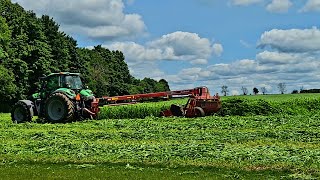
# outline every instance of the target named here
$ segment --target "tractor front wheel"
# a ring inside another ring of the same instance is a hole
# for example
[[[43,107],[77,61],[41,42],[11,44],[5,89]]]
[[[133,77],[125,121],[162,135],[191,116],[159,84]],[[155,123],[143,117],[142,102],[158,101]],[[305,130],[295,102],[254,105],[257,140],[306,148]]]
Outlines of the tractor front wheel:
[[[73,120],[74,120],[75,112],[75,108],[73,103],[65,94],[57,92],[58,93],[53,93],[47,100],[45,104],[45,115],[48,120],[53,123],[70,122]]]
[[[32,121],[33,116],[32,103],[30,102],[23,102],[28,100],[26,100],[22,101],[18,101],[14,106],[11,112],[11,117],[13,122],[15,123],[19,123],[28,122]],[[28,103],[29,105],[31,107],[28,107]]]

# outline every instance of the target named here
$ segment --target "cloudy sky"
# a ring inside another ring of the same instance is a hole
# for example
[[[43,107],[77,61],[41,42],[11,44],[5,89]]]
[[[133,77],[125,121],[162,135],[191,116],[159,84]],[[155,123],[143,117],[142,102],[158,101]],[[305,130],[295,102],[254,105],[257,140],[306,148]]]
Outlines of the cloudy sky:
[[[27,10],[32,10],[40,15],[47,14],[53,17],[61,26],[61,30],[73,36],[78,42],[78,46],[89,48],[101,44],[106,48],[123,51],[132,74],[138,78],[150,77],[157,79],[165,78],[169,83],[172,89],[182,89],[200,86],[208,86],[212,93],[221,92],[221,86],[225,85],[229,86],[229,95],[241,94],[241,87],[246,87],[251,94],[253,87],[265,87],[268,93],[278,93],[277,83],[286,83],[288,94],[294,89],[320,88],[320,0],[157,0],[36,0],[11,0],[17,2]]]

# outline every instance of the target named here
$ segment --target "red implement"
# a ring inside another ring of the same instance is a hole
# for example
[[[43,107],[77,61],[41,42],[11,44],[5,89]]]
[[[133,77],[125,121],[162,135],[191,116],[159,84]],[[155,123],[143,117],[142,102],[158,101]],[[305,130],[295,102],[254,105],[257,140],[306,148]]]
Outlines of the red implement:
[[[172,91],[152,93],[140,94],[128,95],[108,97],[109,96],[104,96],[101,98],[96,98],[96,100],[92,102],[91,109],[92,112],[97,113],[100,111],[98,106],[99,102],[104,102],[101,104],[107,104],[111,106],[120,105],[125,105],[134,103],[140,100],[146,99],[159,98],[163,98],[168,99],[174,96],[189,96],[190,98],[185,106],[181,107],[174,105],[171,106],[170,110],[166,110],[160,113],[163,116],[177,116],[194,117],[198,117],[212,114],[220,110],[221,104],[220,98],[217,93],[215,96],[211,96],[207,87],[196,87],[198,88],[191,89]]]

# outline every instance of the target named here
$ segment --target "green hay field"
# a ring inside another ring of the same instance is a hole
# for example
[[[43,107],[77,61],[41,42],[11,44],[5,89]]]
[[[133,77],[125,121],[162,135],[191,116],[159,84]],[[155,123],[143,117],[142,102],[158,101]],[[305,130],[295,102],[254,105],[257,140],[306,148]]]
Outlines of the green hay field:
[[[83,121],[65,124],[43,124],[34,122],[21,124],[13,124],[10,119],[10,114],[0,114],[0,169],[1,179],[76,179],[88,177],[92,179],[227,179],[314,179],[320,178],[320,113],[319,106],[320,96],[316,94],[308,95],[281,95],[222,97],[224,109],[224,113],[200,118],[163,118],[151,116],[135,119],[107,119]],[[146,103],[144,107],[150,106],[158,107],[156,103]],[[103,109],[106,114],[108,109]]]

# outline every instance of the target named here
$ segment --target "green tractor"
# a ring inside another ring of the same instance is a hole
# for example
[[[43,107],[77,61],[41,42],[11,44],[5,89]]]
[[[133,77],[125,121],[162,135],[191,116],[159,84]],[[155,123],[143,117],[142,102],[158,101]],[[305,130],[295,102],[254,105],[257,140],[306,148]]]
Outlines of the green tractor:
[[[14,106],[11,113],[12,121],[18,123],[27,122],[32,120],[33,116],[37,115],[39,117],[47,120],[52,123],[60,123],[69,122],[80,119],[89,118],[96,118],[97,114],[99,110],[98,103],[91,90],[84,86],[80,77],[79,73],[60,72],[62,73],[53,73],[47,76],[40,78],[40,88],[39,92],[34,94],[27,100],[19,100]]]

